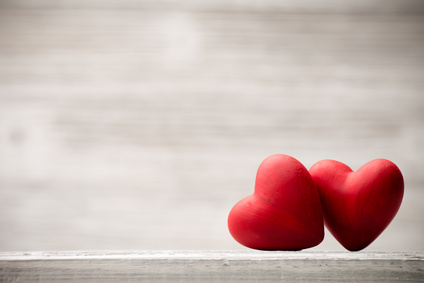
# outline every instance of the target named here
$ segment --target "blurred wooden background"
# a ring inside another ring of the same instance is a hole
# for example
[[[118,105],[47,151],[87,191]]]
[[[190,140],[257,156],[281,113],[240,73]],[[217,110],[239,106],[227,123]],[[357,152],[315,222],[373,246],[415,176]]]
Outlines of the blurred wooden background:
[[[423,201],[424,135],[424,4],[421,0],[299,1],[222,1],[164,0],[156,1],[114,0],[98,1],[0,0],[0,251],[127,249],[244,249],[231,238],[226,225],[227,213],[239,199],[252,193],[257,168],[263,159],[274,153],[288,154],[298,159],[308,168],[321,159],[337,159],[356,169],[374,158],[387,158],[396,163],[404,174],[406,185],[404,201],[396,218],[388,228],[368,249],[387,251],[424,251]],[[344,250],[328,232],[324,242],[313,250]]]

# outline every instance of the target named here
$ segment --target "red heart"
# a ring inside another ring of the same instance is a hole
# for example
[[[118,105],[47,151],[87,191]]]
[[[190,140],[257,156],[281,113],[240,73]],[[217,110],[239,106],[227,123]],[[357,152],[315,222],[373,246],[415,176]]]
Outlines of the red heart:
[[[318,192],[308,171],[299,161],[287,155],[277,154],[266,158],[259,167],[256,178],[254,193],[238,202],[231,210],[228,219],[229,230],[234,239],[243,245],[253,249],[270,250],[300,250],[318,245],[323,239],[324,235],[323,215]]]
[[[355,172],[346,165],[340,162],[332,160],[322,160],[313,165],[309,171],[319,191],[324,215],[324,224],[333,235],[347,250],[354,251],[362,250],[374,241],[392,221],[400,207],[404,191],[404,184],[402,175],[398,167],[389,160],[381,159],[376,159],[365,164]]]

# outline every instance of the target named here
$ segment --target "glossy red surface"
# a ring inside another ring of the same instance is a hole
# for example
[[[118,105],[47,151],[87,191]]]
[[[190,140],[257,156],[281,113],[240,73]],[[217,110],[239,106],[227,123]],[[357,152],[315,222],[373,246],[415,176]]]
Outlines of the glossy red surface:
[[[404,188],[404,181],[400,170],[394,163],[385,159],[376,159],[365,164],[355,172],[346,165],[340,162],[332,160],[322,160],[313,165],[309,171],[319,191],[324,215],[325,225],[333,235],[347,250],[354,251],[362,250],[372,243],[386,228],[397,214],[403,198]]]
[[[266,158],[259,167],[256,178],[254,193],[238,202],[231,210],[228,219],[228,227],[231,234],[239,243],[250,248],[266,250],[300,250],[318,245],[323,240],[324,230],[322,210],[318,192],[308,171],[299,161],[287,155],[277,154]]]

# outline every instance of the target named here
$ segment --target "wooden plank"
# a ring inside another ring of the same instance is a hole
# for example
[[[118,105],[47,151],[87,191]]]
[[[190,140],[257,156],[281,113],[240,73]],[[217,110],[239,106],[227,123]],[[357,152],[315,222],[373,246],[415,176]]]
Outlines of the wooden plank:
[[[85,282],[127,282],[136,280],[140,282],[185,282],[189,281],[204,282],[220,282],[224,280],[234,282],[269,282],[279,280],[286,282],[295,281],[336,281],[359,282],[382,281],[387,282],[424,281],[424,253],[413,252],[407,253],[363,253],[333,252],[272,252],[250,251],[165,251],[120,252],[76,252],[0,253],[0,282],[75,282],[83,280]]]

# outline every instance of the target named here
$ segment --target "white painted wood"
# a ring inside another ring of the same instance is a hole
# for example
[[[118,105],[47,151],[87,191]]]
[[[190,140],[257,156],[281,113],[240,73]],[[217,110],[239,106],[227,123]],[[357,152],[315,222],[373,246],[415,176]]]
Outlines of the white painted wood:
[[[281,153],[292,155],[308,167],[321,159],[330,158],[345,162],[354,169],[375,158],[387,158],[396,163],[404,174],[406,186],[404,202],[393,223],[367,250],[394,251],[424,251],[423,205],[424,167],[424,71],[423,0],[301,1],[297,0],[231,1],[106,0],[101,1],[1,0],[0,9],[0,251],[121,249],[244,249],[229,236],[226,225],[227,213],[239,199],[253,192],[255,174],[260,162],[270,154]],[[316,250],[344,250],[327,232],[325,240]]]
[[[0,253],[0,276],[1,282],[127,282],[133,281],[146,282],[269,282],[282,281],[286,282],[299,281],[323,282],[334,281],[359,282],[416,282],[424,280],[424,253],[373,253],[323,252],[279,252],[239,251],[154,251],[122,252],[49,252],[27,253]]]

